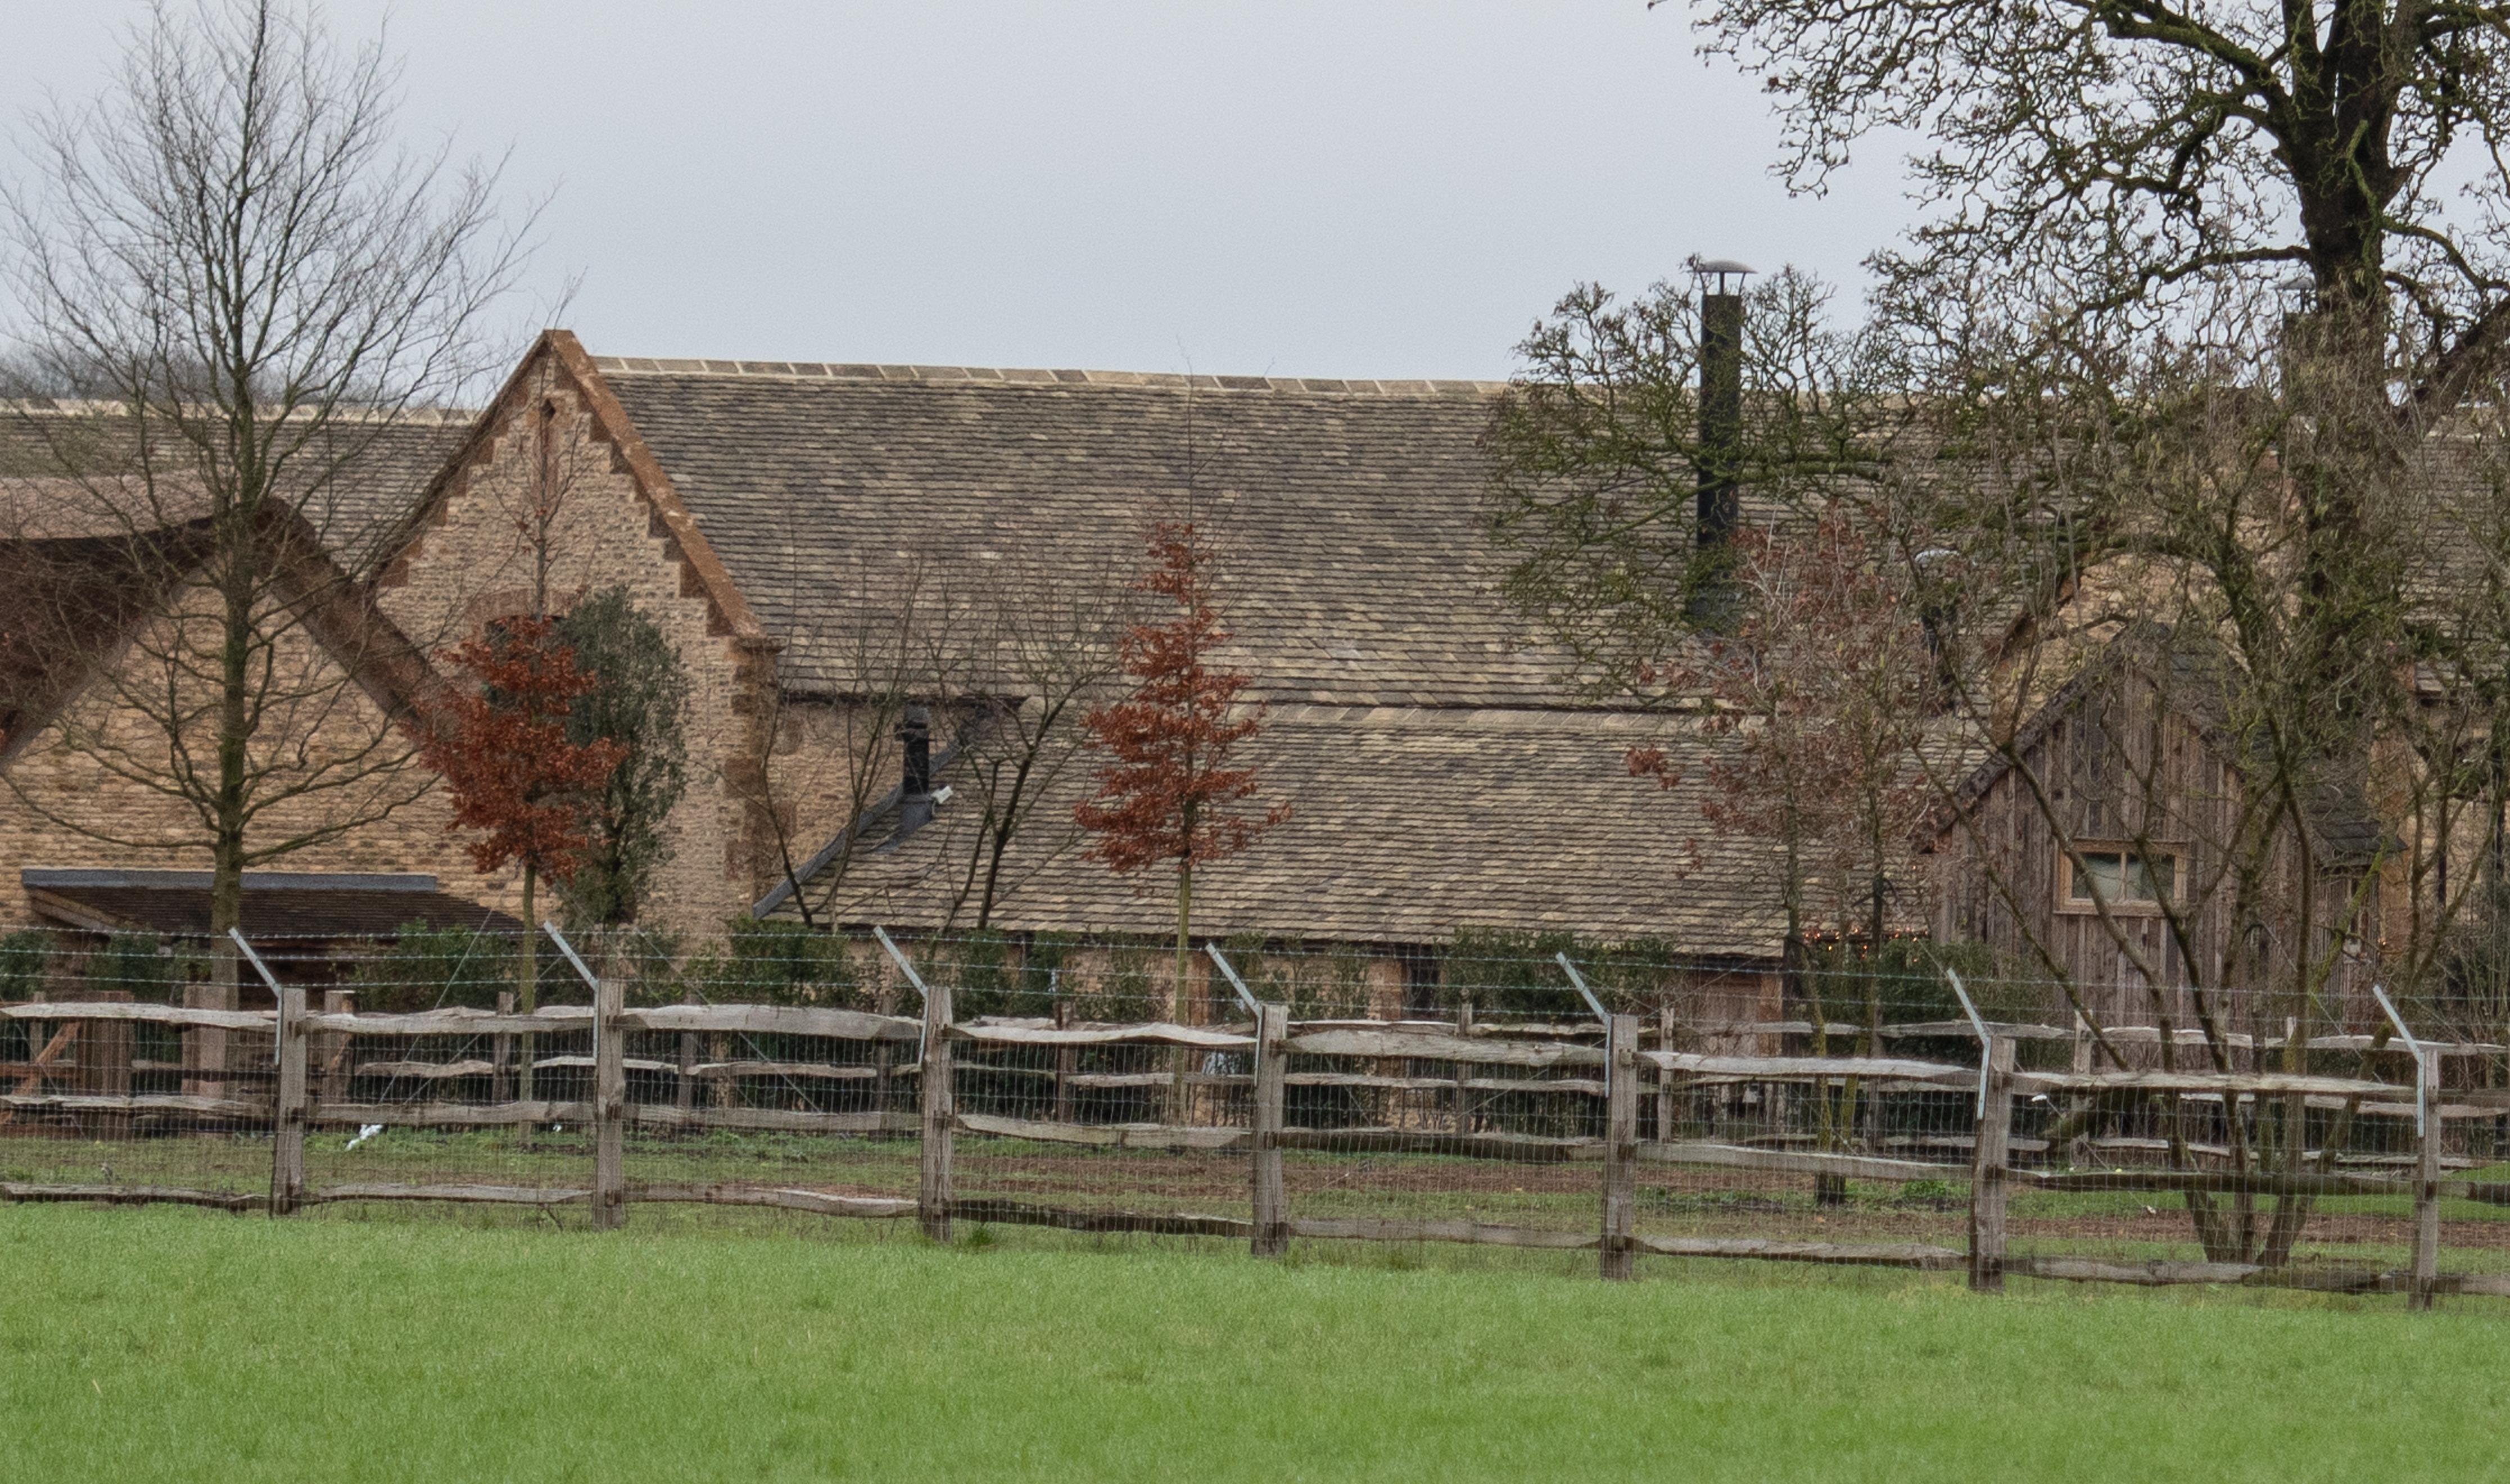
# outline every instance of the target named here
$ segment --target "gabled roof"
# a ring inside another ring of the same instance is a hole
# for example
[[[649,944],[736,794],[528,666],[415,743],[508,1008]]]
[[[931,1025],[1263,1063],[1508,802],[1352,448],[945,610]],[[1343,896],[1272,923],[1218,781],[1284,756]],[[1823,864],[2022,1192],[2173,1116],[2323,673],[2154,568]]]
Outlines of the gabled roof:
[[[594,358],[591,363],[769,634],[782,643],[779,676],[794,691],[834,695],[868,687],[856,660],[897,625],[900,596],[933,566],[965,584],[997,581],[1022,561],[1123,584],[1140,565],[1147,525],[1188,512],[1221,540],[1234,643],[1224,657],[1264,700],[1344,705],[1588,705],[1564,680],[1564,658],[1538,641],[1497,590],[1507,561],[1482,535],[1480,439],[1498,385],[1472,382],[1387,382]]]
[[[1964,738],[1964,750],[1982,756],[1921,826],[1921,848],[1937,844],[1959,826],[1959,814],[1976,806],[2058,727],[2074,719],[2128,676],[2167,674],[2167,690],[2179,719],[2191,727],[2207,746],[2237,768],[2243,743],[2226,719],[2234,677],[2230,657],[2209,639],[2185,637],[2164,626],[2143,622],[2117,632],[2022,721],[2007,743],[1994,747],[1975,734]],[[2302,803],[2309,830],[2330,864],[2360,869],[2396,844],[2393,832],[2380,820],[2360,780],[2321,781]]]
[[[139,624],[163,611],[211,549],[207,498],[182,453],[117,402],[36,400],[0,403],[0,763],[9,760],[128,643]],[[362,583],[468,432],[470,414],[420,411],[379,420],[349,414],[305,435],[296,452],[295,496],[262,512],[263,534],[285,590],[307,600],[306,626],[391,714],[411,714],[435,682],[427,658],[370,602]]]
[[[0,542],[0,760],[10,757],[77,692],[98,663],[118,649],[136,623],[162,610],[184,572],[208,554],[209,536],[206,521],[134,537],[95,536]]]
[[[122,655],[144,625],[166,613],[213,549],[208,521],[132,535],[0,541],[0,765],[12,760],[103,670]],[[442,682],[426,654],[374,603],[371,590],[343,572],[313,534],[291,512],[273,510],[264,516],[262,534],[277,590],[298,606],[298,621],[389,717],[422,724],[433,714]]]
[[[199,476],[178,437],[133,418],[121,403],[58,399],[0,402],[0,537],[125,536],[179,523],[208,513]],[[370,573],[397,541],[399,530],[471,428],[471,412],[410,410],[386,419],[343,411],[323,424],[298,430],[284,476],[295,513],[344,569],[362,577]],[[285,438],[291,427],[282,422],[274,430]]]
[[[386,582],[395,581],[424,545],[425,531],[486,442],[535,391],[542,371],[579,391],[591,420],[595,439],[608,444],[629,476],[659,533],[671,539],[670,555],[683,569],[687,593],[708,599],[710,628],[743,646],[773,649],[778,643],[761,627],[744,594],[679,496],[670,474],[664,469],[575,335],[553,327],[543,332],[485,407],[470,420],[464,436],[449,445],[420,496],[407,504],[383,544]]]

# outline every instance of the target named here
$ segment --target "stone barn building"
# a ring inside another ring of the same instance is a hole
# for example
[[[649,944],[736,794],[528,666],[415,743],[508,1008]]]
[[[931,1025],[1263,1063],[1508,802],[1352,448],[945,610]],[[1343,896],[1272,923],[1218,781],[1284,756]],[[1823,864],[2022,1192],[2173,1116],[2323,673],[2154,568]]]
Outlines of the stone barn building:
[[[1022,822],[969,891],[968,866],[995,810],[973,776],[1002,761],[996,746],[1090,680],[1067,662],[1110,650],[1154,519],[1193,517],[1221,548],[1234,665],[1270,716],[1246,756],[1292,817],[1255,850],[1204,878],[1197,932],[1345,946],[1380,961],[1390,999],[1422,956],[1464,932],[1656,941],[1757,1014],[1774,949],[1774,920],[1750,859],[1706,838],[1693,788],[1662,794],[1628,778],[1624,751],[1663,731],[1661,719],[1588,699],[1497,591],[1504,561],[1482,536],[1479,440],[1497,385],[594,358],[556,330],[544,336],[475,421],[405,431],[371,476],[369,611],[423,658],[506,614],[621,587],[672,642],[690,681],[688,787],[668,822],[670,853],[638,918],[696,941],[753,912],[828,925],[1157,934],[1169,916],[1161,898],[1081,859],[1069,809],[1085,779],[1074,704],[1048,729]],[[19,688],[3,861],[24,917],[24,869],[201,868],[180,851],[135,853],[43,826],[36,818],[87,784],[39,761],[57,676]],[[291,869],[426,873],[464,899],[513,910],[515,882],[471,872],[437,793],[426,793],[385,824],[288,857]],[[937,773],[910,779],[908,731],[929,735]]]

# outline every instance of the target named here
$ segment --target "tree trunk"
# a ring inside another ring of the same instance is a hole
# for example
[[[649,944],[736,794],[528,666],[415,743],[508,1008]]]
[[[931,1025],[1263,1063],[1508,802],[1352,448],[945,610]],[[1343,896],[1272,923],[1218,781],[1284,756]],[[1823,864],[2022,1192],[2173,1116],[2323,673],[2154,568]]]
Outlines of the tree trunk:
[[[219,779],[211,810],[213,825],[209,929],[212,939],[213,982],[207,997],[212,1008],[240,1008],[244,964],[229,932],[241,928],[246,839],[246,819],[248,660],[251,640],[249,586],[230,571],[226,576],[222,631],[221,689],[216,753]],[[224,1032],[202,1036],[202,1062],[221,1076],[234,1070],[237,1058],[232,1037]]]
[[[1189,1012],[1191,964],[1190,933],[1193,888],[1191,865],[1180,868],[1175,958],[1168,1017],[1173,1023],[1186,1024]],[[1188,1100],[1187,1081],[1195,1054],[1188,1048],[1178,1047],[1169,1056],[1171,1076],[1164,1122],[1175,1124],[1184,1123]]]
[[[1791,965],[1797,977],[1800,996],[1811,1025],[1811,1053],[1818,1058],[1829,1055],[1828,1018],[1825,997],[1818,991],[1818,972],[1808,972],[1799,935],[1791,933],[1782,955],[1782,965]],[[1839,1151],[1839,1087],[1826,1078],[1816,1078],[1808,1087],[1816,1121],[1817,1150],[1826,1154]],[[1815,1175],[1815,1197],[1818,1206],[1838,1206],[1845,1203],[1845,1180],[1834,1174]]]
[[[527,1016],[537,1008],[537,931],[533,923],[536,907],[537,868],[526,862],[522,873],[521,909],[523,931],[518,946],[516,995],[518,1012]],[[536,1057],[536,1037],[527,1033],[518,1038],[518,1060],[516,1070],[517,1101],[528,1103],[534,1098],[534,1064]],[[516,1124],[516,1141],[525,1148],[531,1144],[535,1130],[533,1123],[527,1120]]]

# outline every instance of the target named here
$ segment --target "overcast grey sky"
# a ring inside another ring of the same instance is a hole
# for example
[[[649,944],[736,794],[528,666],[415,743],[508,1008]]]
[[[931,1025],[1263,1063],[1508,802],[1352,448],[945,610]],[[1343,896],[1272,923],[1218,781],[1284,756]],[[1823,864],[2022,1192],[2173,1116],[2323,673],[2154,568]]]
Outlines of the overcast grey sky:
[[[1675,271],[1690,252],[1806,265],[1855,292],[1861,259],[1907,220],[1899,161],[1876,150],[1821,200],[1791,200],[1768,173],[1776,128],[1753,84],[1695,57],[1682,6],[1616,0],[1534,3],[1252,0],[1248,3],[783,3],[780,0],[406,0],[390,8],[390,45],[405,58],[405,128],[421,141],[450,133],[465,151],[512,152],[507,180],[515,200],[553,191],[535,277],[544,290],[581,279],[567,320],[596,353],[1364,376],[1501,377],[1531,320],[1579,279],[1631,289]],[[10,128],[47,92],[83,98],[103,83],[135,2],[1,0],[0,110]],[[333,0],[334,29],[361,40],[384,21],[385,4]]]

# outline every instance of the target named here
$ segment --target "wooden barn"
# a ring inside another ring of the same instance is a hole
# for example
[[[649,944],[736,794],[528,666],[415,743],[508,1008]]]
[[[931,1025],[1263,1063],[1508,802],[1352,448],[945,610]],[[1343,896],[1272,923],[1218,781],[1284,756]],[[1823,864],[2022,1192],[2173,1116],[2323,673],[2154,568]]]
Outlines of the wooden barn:
[[[2209,654],[2146,631],[2115,638],[2039,706],[2011,738],[1962,778],[1926,828],[1935,938],[1986,943],[2009,962],[2072,981],[2096,1024],[2198,1023],[2197,991],[2313,983],[2342,1021],[2366,1024],[2377,1013],[2368,996],[2382,884],[2380,867],[2393,838],[2359,789],[2318,788],[2306,803],[2306,835],[2272,825],[2273,802],[2255,796],[2239,758],[2240,742],[2223,719],[2224,684]],[[2278,1016],[2282,996],[2238,996],[2249,1013]],[[2278,1024],[2236,1027],[2241,1033],[2281,1034]]]

